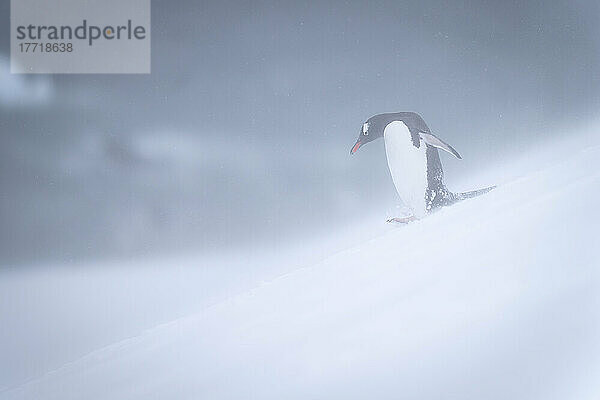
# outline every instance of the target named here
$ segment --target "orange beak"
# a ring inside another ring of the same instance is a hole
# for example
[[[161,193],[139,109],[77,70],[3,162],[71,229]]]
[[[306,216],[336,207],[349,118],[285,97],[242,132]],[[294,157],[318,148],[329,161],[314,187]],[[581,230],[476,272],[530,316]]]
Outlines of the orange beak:
[[[352,155],[359,149],[362,144],[360,140],[361,139],[359,139],[352,148],[350,152],[351,156]]]

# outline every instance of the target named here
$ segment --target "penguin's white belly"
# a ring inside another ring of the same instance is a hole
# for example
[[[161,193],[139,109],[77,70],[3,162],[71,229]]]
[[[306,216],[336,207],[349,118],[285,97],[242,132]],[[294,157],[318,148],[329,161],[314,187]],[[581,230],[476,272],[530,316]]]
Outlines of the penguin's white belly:
[[[426,214],[426,204],[425,197],[427,186],[427,171],[426,144],[422,142],[418,149],[413,145],[410,132],[406,125],[400,121],[394,121],[387,125],[384,131],[384,137],[388,166],[397,192],[405,205],[412,209],[414,216],[421,217]]]

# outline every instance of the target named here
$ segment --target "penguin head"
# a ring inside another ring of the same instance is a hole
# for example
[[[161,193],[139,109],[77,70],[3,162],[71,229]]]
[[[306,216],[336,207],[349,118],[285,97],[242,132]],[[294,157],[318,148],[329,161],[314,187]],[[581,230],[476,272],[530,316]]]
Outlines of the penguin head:
[[[383,137],[386,126],[393,121],[402,121],[409,129],[411,133],[414,132],[430,132],[424,121],[417,113],[411,112],[397,112],[395,113],[384,113],[375,115],[369,118],[362,126],[358,138],[356,142],[350,151],[350,154],[354,154],[361,146],[372,141]],[[413,143],[416,139],[415,147],[419,147],[418,136],[413,136]]]
[[[370,117],[362,126],[358,138],[356,142],[350,151],[350,154],[354,154],[361,146],[383,136],[383,129],[379,125],[374,119],[374,117]]]

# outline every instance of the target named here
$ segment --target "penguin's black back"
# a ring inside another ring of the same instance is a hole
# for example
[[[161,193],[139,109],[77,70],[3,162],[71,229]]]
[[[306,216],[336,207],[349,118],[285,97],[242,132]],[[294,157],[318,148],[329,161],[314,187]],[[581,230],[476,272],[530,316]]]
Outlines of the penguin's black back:
[[[443,182],[443,170],[438,150],[434,147],[421,143],[427,146],[426,154],[427,160],[427,187],[425,195],[427,211],[431,211],[437,208],[449,205],[454,202],[452,193],[448,190]]]

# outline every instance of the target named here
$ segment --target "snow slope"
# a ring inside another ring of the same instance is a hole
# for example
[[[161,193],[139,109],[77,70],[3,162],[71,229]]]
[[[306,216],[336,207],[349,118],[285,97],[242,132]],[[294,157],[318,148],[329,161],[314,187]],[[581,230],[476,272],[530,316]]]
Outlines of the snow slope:
[[[417,223],[397,228],[382,225],[378,233],[365,233],[361,243],[278,276],[181,317],[95,351],[18,386],[0,392],[0,399],[360,399],[597,399],[600,394],[600,261],[597,252],[599,247],[600,141],[596,134],[563,141],[481,174],[486,183],[500,183],[499,187],[487,195],[449,207]]]

